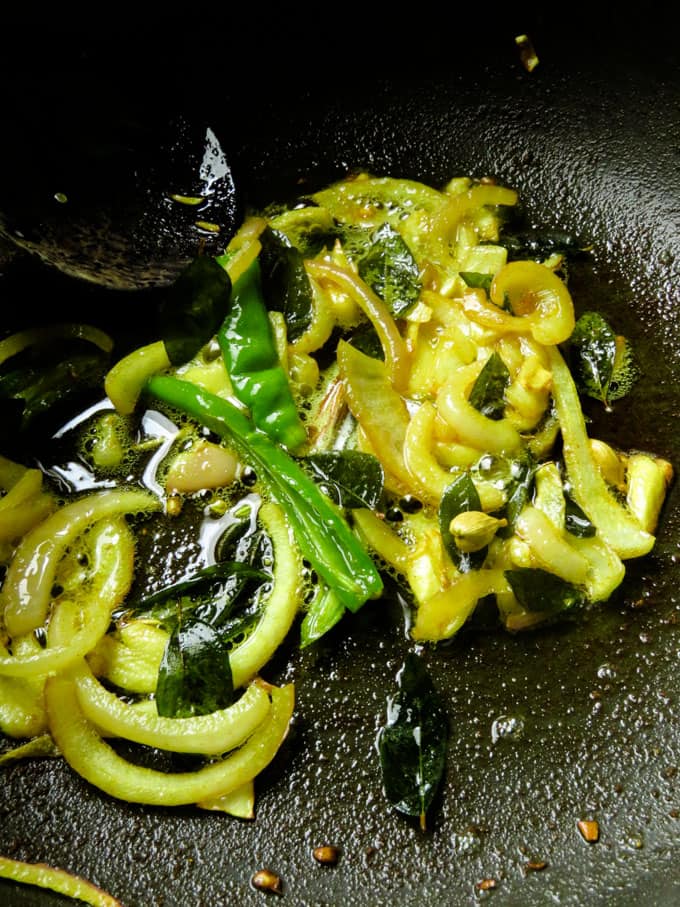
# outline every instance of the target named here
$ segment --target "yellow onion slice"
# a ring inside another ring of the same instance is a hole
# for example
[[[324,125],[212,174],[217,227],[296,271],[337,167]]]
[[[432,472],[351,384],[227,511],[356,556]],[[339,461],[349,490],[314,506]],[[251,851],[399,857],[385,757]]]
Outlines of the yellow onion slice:
[[[44,623],[48,611],[54,579],[58,563],[68,547],[82,533],[98,520],[122,514],[154,511],[160,509],[160,501],[148,492],[137,489],[113,489],[89,495],[63,507],[44,520],[23,538],[8,569],[0,596],[0,605],[7,630],[11,636],[18,636],[32,631]]]
[[[84,340],[92,343],[107,353],[111,352],[113,345],[113,339],[102,330],[91,325],[76,323],[60,323],[41,327],[29,328],[15,333],[0,341],[0,364],[31,346],[43,344],[52,344],[56,338]]]
[[[409,414],[403,399],[390,382],[386,364],[362,353],[343,340],[339,342],[337,350],[337,357],[349,407],[365,433],[371,448],[378,457],[386,470],[407,488],[412,485],[412,477],[404,461],[403,451],[409,420]]]
[[[61,869],[42,863],[29,863],[0,856],[0,877],[16,882],[40,887],[96,907],[124,907],[120,901],[87,880]]]
[[[472,613],[478,601],[487,595],[507,593],[510,589],[502,569],[481,569],[459,575],[452,584],[419,604],[411,634],[416,641],[425,642],[435,642],[454,636]]]
[[[36,677],[65,669],[91,650],[108,630],[112,610],[122,602],[132,583],[134,564],[134,535],[122,517],[101,521],[92,548],[93,578],[76,601],[60,602],[51,620],[46,648],[20,646],[21,639],[17,640],[16,654],[11,655],[0,646],[0,674],[16,677]]]
[[[269,715],[271,705],[266,685],[255,680],[235,703],[229,707],[209,714],[185,718],[169,718],[158,716],[154,702],[149,700],[149,708],[142,710],[124,701],[103,686],[94,676],[84,662],[73,674],[78,703],[83,713],[101,732],[149,746],[174,752],[220,754],[229,751],[244,742]]]
[[[88,655],[88,662],[96,676],[105,678],[111,684],[133,694],[149,694],[155,691],[160,664],[169,638],[169,633],[156,623],[145,619],[134,619],[117,629],[116,634],[108,634],[102,638]]]
[[[437,506],[445,490],[455,477],[452,473],[441,466],[434,455],[434,424],[437,414],[434,404],[426,400],[412,416],[406,431],[403,450],[404,463],[412,478],[412,483],[422,498]]]
[[[301,602],[301,590],[302,560],[283,511],[278,505],[269,502],[262,505],[259,512],[259,518],[272,541],[274,551],[273,588],[264,606],[264,611],[258,624],[248,638],[230,653],[230,659],[234,689],[238,688],[255,676],[272,657],[285,638],[291,628]]]
[[[307,261],[306,266],[308,273],[319,281],[328,280],[337,284],[358,304],[373,325],[380,340],[384,352],[386,369],[391,382],[397,390],[404,390],[407,384],[410,365],[410,356],[405,342],[390,311],[382,300],[353,272],[330,263],[319,261]]]
[[[274,555],[272,586],[259,622],[247,638],[230,652],[230,659],[234,689],[241,687],[254,677],[271,658],[290,630],[301,603],[301,588],[302,563],[298,549],[292,538],[290,529],[281,508],[272,502],[267,502],[260,507],[259,518],[272,540]],[[140,619],[133,619],[119,630],[119,640],[110,635],[103,639],[89,660],[95,673],[131,692],[147,693],[154,690],[161,660],[168,638],[167,632],[153,623]]]
[[[549,351],[550,365],[553,377],[553,395],[563,441],[563,455],[571,485],[573,497],[596,527],[600,535],[622,559],[642,556],[651,550],[655,541],[654,535],[644,530],[632,512],[618,502],[611,493],[594,459],[577,390],[567,365],[557,347],[551,347]]]
[[[0,455],[0,486],[6,493],[0,500],[0,542],[15,542],[56,508],[56,500],[47,492],[43,491],[43,475],[39,469],[25,467]]]
[[[223,812],[241,819],[253,819],[255,815],[255,788],[254,781],[252,779],[239,787],[221,796],[198,802],[196,806],[207,811],[218,812]]]
[[[45,696],[51,733],[67,763],[87,781],[113,797],[130,802],[169,807],[204,802],[229,793],[255,777],[272,761],[287,733],[294,707],[294,688],[292,684],[269,688],[272,703],[270,716],[241,747],[226,757],[193,772],[167,773],[133,764],[117,754],[102,738],[94,726],[84,715],[79,707],[75,682],[68,677],[59,676],[48,679]]]
[[[565,284],[551,269],[535,261],[512,261],[499,270],[491,284],[490,295],[492,302],[501,307],[508,298],[515,317],[521,320],[537,342],[548,345],[556,345],[565,341],[570,337],[575,325],[575,319],[573,302]]]
[[[575,585],[584,585],[589,571],[589,564],[585,557],[571,546],[563,531],[557,527],[546,513],[531,505],[526,505],[516,520],[515,529],[516,535],[529,546],[532,557],[547,571]]]
[[[129,415],[134,412],[139,397],[148,378],[157,373],[168,369],[171,364],[163,341],[159,340],[134,350],[113,365],[107,374],[105,380],[105,391],[117,411],[123,415]]]
[[[480,362],[475,362],[470,365],[459,368],[437,394],[436,403],[439,414],[453,430],[462,443],[477,448],[482,452],[486,451],[501,454],[512,454],[521,447],[521,436],[507,418],[496,420],[491,419],[473,407],[468,400],[468,393],[480,370]]]

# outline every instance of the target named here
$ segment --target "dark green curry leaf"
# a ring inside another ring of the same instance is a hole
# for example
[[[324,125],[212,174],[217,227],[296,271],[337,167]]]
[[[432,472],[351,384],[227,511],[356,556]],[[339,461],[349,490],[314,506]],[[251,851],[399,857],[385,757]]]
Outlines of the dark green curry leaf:
[[[247,583],[259,585],[272,579],[269,574],[248,564],[236,561],[218,563],[199,569],[190,577],[163,587],[147,596],[141,597],[126,607],[126,613],[131,613],[137,616],[149,616],[161,621],[167,625],[174,626],[177,621],[177,601],[183,598],[185,610],[196,610],[205,621],[209,612],[212,616],[209,623],[215,624],[217,620],[217,613],[223,614],[226,608],[230,610]]]
[[[460,276],[468,287],[473,288],[480,288],[489,291],[495,275],[468,271],[464,272],[460,271]]]
[[[573,354],[571,362],[575,379],[579,389],[610,408],[611,402],[624,396],[629,392],[637,379],[639,374],[630,345],[625,338],[617,336],[605,319],[598,313],[590,311],[580,315],[570,339],[571,350]]]
[[[511,461],[511,476],[510,481],[506,487],[507,493],[507,501],[504,512],[505,517],[509,525],[497,533],[501,536],[508,536],[512,534],[515,522],[520,513],[530,498],[533,486],[537,463],[531,453],[527,451],[521,455],[518,459]]]
[[[384,350],[379,336],[372,323],[369,322],[352,331],[349,341],[355,348],[374,359],[384,360]]]
[[[468,473],[463,473],[446,488],[442,496],[439,507],[438,516],[440,531],[445,549],[459,570],[463,572],[478,568],[484,561],[487,551],[487,547],[475,552],[464,552],[459,549],[449,528],[451,522],[455,517],[464,512],[481,510],[481,502],[476,488],[472,479]]]
[[[551,614],[575,608],[586,602],[584,592],[578,587],[549,572],[539,568],[516,568],[504,572],[515,596],[524,609],[530,612],[538,612]]]
[[[60,352],[52,351],[38,361],[27,363],[0,376],[0,400],[12,418],[6,425],[7,429],[18,422],[17,428],[23,431],[33,424],[38,418],[46,415],[57,408],[61,410],[90,392],[100,388],[108,366],[108,358],[99,351],[88,353],[68,353],[60,348]],[[55,355],[60,357],[55,361]]]
[[[397,810],[405,815],[419,817],[421,828],[425,830],[427,814],[440,785],[445,771],[449,728],[445,706],[430,677],[422,657],[409,652],[397,677],[398,690],[388,701],[387,720],[379,733],[377,742],[381,765],[384,790],[388,800]]]
[[[566,493],[566,492],[564,493],[565,503],[565,529],[574,536],[582,538],[593,537],[596,533],[596,528],[579,505]]]
[[[233,686],[228,646],[218,631],[203,621],[196,620],[177,626],[170,636],[160,665],[156,693],[157,714],[164,717],[180,718],[206,714],[228,707],[233,701]]]
[[[418,266],[408,246],[400,234],[387,221],[374,232],[371,245],[358,264],[359,275],[385,303],[395,317],[400,317],[406,314],[418,300],[421,288]]]
[[[503,418],[505,404],[504,395],[510,380],[509,371],[500,356],[495,351],[488,359],[477,378],[470,392],[469,403],[482,414],[493,420],[499,420]]]
[[[382,496],[384,484],[384,471],[380,462],[374,455],[352,450],[317,453],[300,459],[299,463],[319,485],[325,494],[343,508],[365,508],[374,509],[378,504]]]
[[[541,261],[555,254],[561,254],[571,258],[579,256],[586,250],[586,243],[577,236],[562,231],[530,230],[524,230],[512,231],[506,228],[502,234],[502,244],[508,249],[508,261],[514,260],[533,259]]]
[[[215,259],[209,256],[199,256],[184,269],[161,302],[158,309],[160,336],[164,342],[169,359],[174,364],[180,364],[190,359],[214,336],[228,311],[231,288],[231,282],[227,273]]]
[[[312,322],[314,310],[314,300],[312,287],[305,267],[302,253],[295,247],[283,233],[267,226],[260,236],[262,247],[260,257],[262,289],[267,308],[271,311],[279,311],[283,313],[286,322],[289,340],[294,341],[302,335]]]
[[[272,229],[284,235],[289,244],[297,248],[304,258],[313,258],[324,249],[330,249],[339,235],[338,228],[329,212],[324,208],[307,199],[299,199],[294,207],[276,211],[272,209],[270,216],[272,217]]]

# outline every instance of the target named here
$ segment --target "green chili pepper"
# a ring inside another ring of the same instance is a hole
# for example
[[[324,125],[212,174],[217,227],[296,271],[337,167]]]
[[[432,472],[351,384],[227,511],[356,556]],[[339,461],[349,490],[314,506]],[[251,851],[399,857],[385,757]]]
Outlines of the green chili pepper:
[[[295,451],[307,438],[293,398],[287,375],[279,360],[266,307],[262,294],[260,264],[257,258],[238,280],[232,290],[230,301],[230,310],[218,332],[218,340],[236,397],[249,408],[255,425],[276,441]]]
[[[255,427],[246,414],[229,402],[200,388],[195,384],[166,375],[156,375],[147,380],[146,391],[175,408],[185,412],[219,435],[227,439],[241,457],[255,469],[261,482],[275,501],[284,509],[301,551],[318,575],[335,594],[344,607],[356,612],[369,598],[375,598],[382,590],[382,581],[375,565],[337,507],[284,449]]]

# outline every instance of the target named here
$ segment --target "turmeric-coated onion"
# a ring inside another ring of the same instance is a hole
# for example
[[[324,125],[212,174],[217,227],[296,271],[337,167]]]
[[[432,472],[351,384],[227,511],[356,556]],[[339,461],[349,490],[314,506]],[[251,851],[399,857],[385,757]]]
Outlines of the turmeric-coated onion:
[[[8,569],[0,595],[0,605],[7,630],[12,637],[30,632],[43,624],[47,616],[56,569],[67,548],[81,533],[101,519],[123,514],[156,511],[162,506],[156,497],[140,489],[113,489],[89,495],[61,508],[39,524],[23,538]]]
[[[161,806],[175,806],[193,804],[224,795],[252,779],[271,762],[286,735],[294,706],[294,688],[292,684],[270,688],[272,704],[270,716],[241,747],[225,758],[192,772],[168,773],[133,764],[116,753],[102,738],[95,727],[84,715],[78,704],[75,681],[67,677],[58,676],[48,679],[45,694],[50,730],[62,754],[71,767],[87,781],[112,796],[130,802]]]

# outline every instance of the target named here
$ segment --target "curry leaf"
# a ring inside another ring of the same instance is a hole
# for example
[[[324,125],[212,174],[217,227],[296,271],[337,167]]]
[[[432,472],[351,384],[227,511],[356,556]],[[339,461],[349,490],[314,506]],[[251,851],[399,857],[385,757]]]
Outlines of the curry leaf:
[[[551,573],[540,568],[517,568],[503,572],[521,606],[528,612],[556,613],[576,607],[583,604],[585,600],[584,592],[576,586]]]
[[[231,282],[227,273],[215,259],[209,256],[199,256],[185,268],[169,289],[158,310],[160,331],[170,361],[174,364],[180,364],[192,358],[216,333],[228,310],[231,287]]]
[[[89,393],[100,387],[107,368],[107,360],[101,352],[82,354],[68,354],[59,348],[38,365],[28,364],[23,367],[7,372],[0,377],[0,401],[3,405],[3,416],[6,434],[10,433],[8,429],[15,424],[22,431],[53,410],[63,411],[66,406],[75,404]],[[59,356],[58,361],[54,361],[54,356]]]
[[[532,259],[540,261],[549,257],[554,254],[561,254],[571,258],[582,255],[587,247],[585,242],[575,235],[560,231],[532,230],[523,230],[515,232],[504,230],[502,236],[502,244],[508,249],[508,261],[515,260]]]
[[[233,686],[228,646],[218,631],[203,621],[197,620],[175,628],[171,635],[164,652],[159,671],[156,693],[157,712],[160,716],[177,718],[206,714],[228,707],[233,702]]]
[[[299,460],[300,464],[320,486],[322,491],[343,508],[364,508],[375,509],[382,495],[384,483],[384,471],[380,462],[374,455],[357,451],[348,450],[326,452],[308,456]]]
[[[459,549],[449,528],[451,521],[460,514],[469,511],[481,511],[481,502],[477,490],[472,479],[468,473],[463,473],[446,488],[442,496],[439,507],[438,516],[440,531],[444,547],[458,569],[463,573],[481,566],[487,553],[487,547],[475,552],[464,552]]]
[[[510,379],[509,371],[500,356],[495,351],[488,359],[477,378],[471,390],[469,397],[469,403],[482,414],[493,420],[499,420],[503,417],[505,404],[504,395]]]
[[[130,606],[130,610],[139,615],[151,610],[156,606],[169,599],[178,599],[184,596],[200,594],[209,591],[218,584],[222,584],[228,580],[232,586],[238,580],[256,579],[262,582],[269,579],[269,575],[247,564],[236,561],[230,561],[213,564],[197,570],[194,574],[182,580],[165,586],[151,594],[142,598]]]
[[[386,724],[380,729],[377,742],[381,765],[384,790],[387,799],[397,810],[405,815],[419,817],[421,828],[425,829],[427,815],[444,775],[448,742],[448,719],[443,702],[420,656],[409,652],[397,677],[398,691],[388,700]]]
[[[630,343],[623,337],[617,336],[605,319],[597,312],[585,312],[578,320],[570,339],[571,347],[574,354],[572,361],[575,379],[581,391],[602,402],[609,409],[611,402],[624,396],[630,391],[639,375]]]
[[[585,538],[594,536],[596,533],[596,528],[579,505],[565,492],[564,494],[565,504],[565,529],[571,534],[577,537]]]
[[[525,505],[528,501],[532,490],[537,464],[533,456],[527,451],[517,459],[512,461],[510,471],[511,479],[507,486],[507,500],[505,508],[505,516],[509,525],[497,533],[502,536],[511,535],[517,518]]]
[[[262,289],[268,310],[282,311],[285,318],[288,334],[288,339],[292,342],[299,338],[311,324],[314,310],[313,290],[304,265],[303,255],[282,232],[267,227],[259,237],[263,247],[260,256]]]
[[[460,271],[460,276],[468,287],[473,288],[480,288],[489,291],[495,275],[477,272],[465,271],[467,272]]]
[[[395,317],[401,317],[413,306],[419,297],[421,286],[418,266],[408,246],[402,237],[387,221],[377,229],[372,237],[372,245],[358,263],[359,275],[383,300]]]

